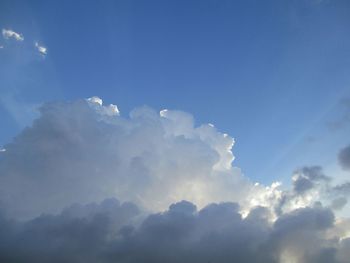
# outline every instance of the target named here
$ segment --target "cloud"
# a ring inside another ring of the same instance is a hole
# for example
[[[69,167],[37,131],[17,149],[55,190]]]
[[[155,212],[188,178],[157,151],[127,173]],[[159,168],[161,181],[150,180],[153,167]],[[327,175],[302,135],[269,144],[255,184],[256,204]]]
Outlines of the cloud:
[[[195,205],[185,200],[171,205],[167,211],[151,214],[140,220],[140,213],[136,206],[130,203],[120,203],[113,198],[98,204],[71,206],[58,215],[44,215],[25,222],[8,220],[2,216],[0,227],[0,259],[5,262],[126,262],[130,263],[137,262],[218,262],[256,263],[273,262],[312,262],[345,263],[348,259],[349,239],[341,239],[329,235],[330,232],[341,232],[335,221],[333,213],[328,209],[320,207],[312,207],[295,210],[282,216],[272,223],[269,219],[269,212],[264,207],[253,208],[245,218],[239,212],[239,205],[235,203],[225,203],[211,204],[198,211]]]
[[[301,169],[295,172],[295,174],[292,179],[293,179],[293,188],[295,192],[301,194],[315,187],[315,183],[316,184],[323,181],[328,181],[331,179],[330,178],[324,175],[320,166],[313,166],[311,167],[304,167]]]
[[[332,179],[324,173],[321,166],[307,166],[296,170],[293,175],[291,189],[281,189],[281,184],[277,182],[267,186],[252,182],[241,174],[240,170],[232,165],[234,141],[230,136],[217,130],[211,123],[195,126],[193,116],[182,111],[168,110],[157,111],[147,107],[136,108],[127,116],[123,116],[116,105],[106,104],[98,97],[74,101],[47,103],[40,107],[40,116],[6,145],[0,155],[0,262],[153,262],[192,262],[222,262],[283,263],[287,262],[314,263],[344,263],[348,261],[350,244],[349,238],[350,220],[336,216],[336,211],[347,205],[348,181],[334,186]]]
[[[225,134],[218,132],[215,127],[207,124],[195,127],[192,115],[178,111],[169,111],[163,116],[151,108],[145,107],[134,109],[127,118],[119,115],[117,105],[103,105],[102,100],[97,98],[70,102],[45,103],[40,109],[40,117],[29,127],[25,129],[10,143],[4,146],[7,151],[0,156],[0,193],[1,205],[11,216],[28,218],[43,213],[54,213],[74,202],[82,203],[100,201],[109,197],[117,197],[124,201],[132,201],[146,209],[157,210],[166,209],[170,204],[183,199],[193,202],[202,207],[211,202],[236,201],[249,205],[251,195],[255,196],[258,191],[265,192],[264,186],[255,186],[242,176],[239,169],[231,166],[233,139]],[[15,193],[21,192],[21,198]]]
[[[5,39],[11,39],[11,38],[16,40],[17,41],[23,41],[24,39],[23,35],[14,31],[10,29],[2,29],[2,34]]]
[[[350,145],[342,149],[341,150],[338,155],[338,159],[341,166],[344,170],[350,170]]]
[[[41,45],[40,46],[38,42],[35,42],[34,44],[36,48],[41,55],[46,56],[47,54],[47,48]]]
[[[180,200],[186,200],[195,203],[200,209],[210,203],[230,201],[239,203],[243,213],[247,214],[251,208],[258,205],[268,207],[279,214],[310,205],[320,200],[320,196],[327,196],[331,180],[323,174],[320,167],[305,167],[297,171],[293,177],[293,191],[280,190],[280,183],[276,182],[269,186],[255,184],[241,174],[240,170],[232,165],[234,158],[232,151],[234,140],[226,134],[218,131],[213,124],[205,124],[195,127],[193,117],[185,112],[170,110],[163,110],[159,112],[147,107],[136,108],[126,117],[121,116],[118,107],[112,104],[104,105],[102,99],[95,97],[87,99],[70,102],[46,103],[39,109],[40,115],[31,125],[18,134],[12,142],[4,146],[7,151],[0,154],[0,206],[9,216],[19,218],[31,218],[43,213],[57,213],[63,208],[73,203],[99,202],[105,198],[116,197],[123,201],[131,201],[146,210],[155,211],[164,210],[171,204]],[[334,198],[344,197],[338,190]]]

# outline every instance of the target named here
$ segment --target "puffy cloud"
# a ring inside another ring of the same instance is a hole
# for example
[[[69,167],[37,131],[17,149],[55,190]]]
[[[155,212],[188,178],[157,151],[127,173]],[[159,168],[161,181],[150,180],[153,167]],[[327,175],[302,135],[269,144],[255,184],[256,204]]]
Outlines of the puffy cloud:
[[[47,103],[40,108],[40,116],[10,142],[0,154],[0,262],[154,262],[232,262],[311,263],[315,262],[344,263],[348,261],[350,220],[342,218],[336,218],[332,210],[341,209],[347,202],[348,182],[333,186],[331,178],[325,175],[319,166],[304,167],[294,172],[291,190],[282,190],[279,182],[266,186],[251,182],[241,174],[240,170],[232,165],[234,139],[218,131],[213,124],[194,125],[193,117],[185,112],[169,110],[156,111],[147,107],[136,108],[126,117],[121,115],[117,106],[104,104],[101,98],[93,97],[88,99],[69,102]]]
[[[34,44],[36,48],[41,55],[46,56],[47,54],[47,48],[41,45],[40,46],[38,42],[35,42]]]
[[[23,35],[14,31],[10,29],[2,29],[2,34],[5,39],[11,39],[11,38],[16,40],[17,41],[23,41],[24,39]]]
[[[151,214],[140,220],[139,212],[133,204],[121,204],[113,198],[100,203],[68,208],[58,215],[44,215],[25,222],[11,221],[2,217],[0,227],[0,259],[5,262],[78,262],[167,262],[249,262],[253,263],[274,262],[312,262],[343,263],[347,262],[349,242],[345,239],[326,236],[329,231],[337,231],[333,213],[326,208],[318,207],[298,209],[282,216],[274,222],[269,221],[269,211],[265,208],[259,207],[252,209],[246,218],[239,213],[239,206],[235,203],[227,203],[211,204],[198,211],[195,205],[186,201],[172,204],[167,211]]]
[[[296,174],[292,177],[293,181],[293,187],[295,192],[298,193],[304,193],[309,190],[313,188],[320,182],[328,181],[331,179],[330,178],[324,175],[320,166],[314,166],[310,167],[304,167],[294,173]]]
[[[339,162],[343,169],[348,170],[350,170],[350,145],[342,149],[341,150],[339,153],[338,158]]]
[[[33,122],[32,126],[25,129],[10,143],[4,146],[8,150],[0,155],[0,205],[12,216],[27,218],[46,212],[54,213],[74,202],[82,203],[100,201],[109,197],[117,197],[124,201],[133,201],[145,209],[154,210],[166,209],[171,203],[184,199],[191,201],[202,207],[210,202],[233,201],[249,204],[251,197],[259,191],[264,192],[264,187],[252,185],[248,180],[242,176],[239,169],[232,166],[233,155],[231,150],[234,140],[227,135],[219,132],[211,125],[205,124],[195,128],[192,115],[178,111],[168,111],[162,114],[146,107],[133,110],[128,117],[120,116],[117,106],[111,105],[104,106],[101,99],[94,97],[90,99],[71,102],[60,102],[46,104],[40,108],[40,117]]]
[[[5,145],[6,151],[0,154],[0,206],[10,217],[29,218],[42,213],[55,213],[72,203],[98,202],[108,197],[116,197],[124,201],[132,201],[147,210],[159,211],[167,208],[170,204],[184,199],[192,202],[201,207],[213,202],[231,201],[240,203],[242,212],[246,215],[253,206],[266,206],[280,213],[314,204],[329,187],[330,178],[324,175],[320,167],[305,167],[295,172],[292,191],[280,190],[280,183],[275,182],[270,186],[254,184],[242,175],[239,169],[231,165],[234,158],[232,151],[234,140],[226,134],[219,132],[212,124],[206,124],[195,127],[193,117],[189,114],[181,111],[163,110],[159,112],[147,107],[136,108],[126,117],[121,116],[117,106],[112,104],[104,105],[102,99],[95,97],[71,102],[60,102],[44,104],[40,109],[40,115],[31,126],[25,129],[10,143]],[[338,190],[335,199],[343,196]]]

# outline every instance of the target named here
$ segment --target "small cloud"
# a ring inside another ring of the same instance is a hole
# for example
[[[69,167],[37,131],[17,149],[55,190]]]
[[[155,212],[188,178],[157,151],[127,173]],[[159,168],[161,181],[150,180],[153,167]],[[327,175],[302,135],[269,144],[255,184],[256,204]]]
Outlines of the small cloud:
[[[35,46],[41,55],[42,54],[43,56],[47,55],[47,48],[43,46],[39,45],[39,43],[37,42],[35,42]]]
[[[0,45],[0,49],[3,49],[5,47],[2,45]]]
[[[341,150],[338,155],[338,159],[341,166],[344,170],[350,170],[350,145],[342,149]]]
[[[4,148],[0,148],[0,154],[2,152],[6,152],[6,149]]]
[[[93,97],[86,99],[90,105],[92,105],[96,111],[102,114],[105,114],[109,116],[120,115],[119,109],[118,109],[117,105],[111,104],[107,106],[104,106],[103,104],[103,100],[100,98],[96,96],[93,96]]]
[[[12,38],[18,41],[23,41],[24,39],[23,35],[12,30],[8,29],[2,29],[2,34],[5,39],[9,39]]]
[[[102,99],[96,96],[94,96],[92,97],[87,99],[87,101],[93,104],[96,104],[102,106],[103,103]]]

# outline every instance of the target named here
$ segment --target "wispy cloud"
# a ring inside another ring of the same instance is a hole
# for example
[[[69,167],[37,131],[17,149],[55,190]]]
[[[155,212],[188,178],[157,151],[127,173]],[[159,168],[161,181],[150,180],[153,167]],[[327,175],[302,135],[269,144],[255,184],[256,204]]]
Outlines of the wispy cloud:
[[[39,53],[43,55],[44,56],[48,55],[47,54],[47,48],[41,45],[37,42],[33,43],[35,44],[35,46]]]
[[[2,29],[2,34],[5,39],[11,39],[11,38],[16,40],[17,41],[23,41],[24,39],[23,35],[14,31],[10,29]]]

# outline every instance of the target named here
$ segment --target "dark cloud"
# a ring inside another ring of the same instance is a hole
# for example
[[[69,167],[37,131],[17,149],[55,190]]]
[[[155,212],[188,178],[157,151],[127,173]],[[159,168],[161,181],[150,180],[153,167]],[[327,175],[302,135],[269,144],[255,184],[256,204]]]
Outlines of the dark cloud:
[[[338,155],[338,159],[341,166],[344,170],[350,170],[350,145],[346,147],[342,149],[341,149]]]
[[[331,207],[332,209],[337,210],[342,209],[347,203],[347,198],[343,197],[338,197],[340,198],[337,198],[333,200],[332,199]]]
[[[327,240],[325,233],[333,227],[335,215],[328,209],[320,207],[297,209],[278,218],[274,223],[269,219],[270,213],[267,208],[256,207],[244,218],[239,212],[239,206],[234,203],[211,204],[198,211],[192,203],[184,201],[171,205],[167,211],[150,215],[140,222],[136,220],[140,214],[137,208],[131,204],[121,204],[113,198],[98,205],[74,206],[66,209],[59,215],[44,215],[25,222],[21,222],[0,218],[0,258],[1,262],[120,262],[154,262],[192,262],[238,262],[264,263],[269,262],[285,262],[283,257],[287,255],[296,262],[313,262],[342,263],[347,261],[337,259],[346,256],[347,242]]]
[[[322,167],[318,166],[313,166],[309,167],[304,167],[301,169],[296,171],[295,174],[293,182],[293,189],[296,193],[301,194],[315,187],[315,183],[316,184],[323,181],[328,181],[331,179],[330,178],[324,175],[322,169]]]

